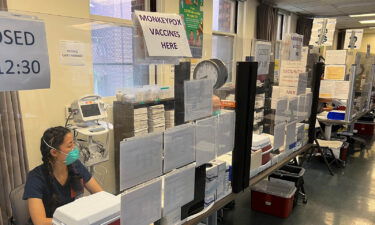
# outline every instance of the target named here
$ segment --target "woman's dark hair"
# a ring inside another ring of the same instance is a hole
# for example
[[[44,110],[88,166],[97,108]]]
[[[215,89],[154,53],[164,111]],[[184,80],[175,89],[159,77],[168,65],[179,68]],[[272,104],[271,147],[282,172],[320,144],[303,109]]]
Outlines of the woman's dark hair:
[[[62,126],[58,126],[47,129],[44,133],[41,139],[41,144],[40,148],[42,156],[43,164],[43,170],[46,178],[47,184],[51,194],[50,200],[45,207],[47,217],[52,217],[53,214],[57,207],[61,206],[61,202],[59,197],[56,193],[53,183],[54,174],[53,173],[53,164],[55,160],[50,153],[51,147],[55,149],[59,150],[60,145],[62,145],[64,141],[65,135],[71,132],[70,130]],[[78,174],[73,166],[69,164],[68,169],[69,173],[67,182],[69,182],[71,188],[77,193],[83,192],[83,185],[81,181],[82,177]]]

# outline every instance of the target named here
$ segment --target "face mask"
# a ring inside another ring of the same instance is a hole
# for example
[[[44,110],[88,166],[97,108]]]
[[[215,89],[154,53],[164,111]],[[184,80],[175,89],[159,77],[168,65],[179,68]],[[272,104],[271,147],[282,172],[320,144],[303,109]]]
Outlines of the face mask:
[[[79,149],[76,147],[67,154],[58,149],[55,148],[51,146],[43,139],[43,141],[46,145],[52,149],[55,149],[60,152],[64,154],[65,156],[66,154],[66,158],[64,162],[65,165],[69,165],[73,163],[78,159],[79,159],[80,155]]]
[[[66,158],[64,162],[67,165],[69,165],[73,163],[77,160],[79,159],[80,155],[79,149],[76,147],[67,154],[59,150],[59,151],[65,155],[66,155]]]

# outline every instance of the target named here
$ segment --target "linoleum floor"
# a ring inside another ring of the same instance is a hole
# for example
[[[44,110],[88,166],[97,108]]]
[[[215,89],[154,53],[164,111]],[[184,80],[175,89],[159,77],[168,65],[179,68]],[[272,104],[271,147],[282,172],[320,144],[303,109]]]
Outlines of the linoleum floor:
[[[306,170],[304,177],[305,183],[305,190],[308,196],[308,203],[304,204],[300,201],[291,214],[287,219],[283,219],[251,210],[250,191],[248,190],[240,194],[236,199],[234,209],[224,211],[224,217],[222,221],[217,224],[222,225],[326,225],[375,225],[375,143],[371,140],[366,150],[355,153],[349,157],[345,168],[334,168],[335,175],[331,177],[323,162],[313,158],[310,162],[305,162],[303,166]]]

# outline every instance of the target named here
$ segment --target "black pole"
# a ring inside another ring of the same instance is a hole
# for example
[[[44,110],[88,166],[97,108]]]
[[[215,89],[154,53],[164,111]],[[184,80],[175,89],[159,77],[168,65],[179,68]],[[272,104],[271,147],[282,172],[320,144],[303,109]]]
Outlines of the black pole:
[[[252,135],[254,115],[254,106],[256,91],[256,85],[258,62],[237,62],[236,88],[235,93],[236,106],[235,137],[235,141],[233,153],[232,166],[233,170],[232,177],[232,189],[235,194],[243,190],[249,186],[250,161],[251,153]]]
[[[174,86],[175,102],[175,126],[179,125],[184,124],[184,94],[184,81],[189,80],[190,80],[190,62],[181,62],[180,64],[175,66]]]
[[[311,114],[309,120],[309,135],[308,133],[309,139],[309,143],[313,144],[315,137],[315,125],[316,121],[319,97],[319,94],[321,79],[324,69],[324,63],[320,62],[319,62],[314,65],[313,69],[312,86],[312,99]]]

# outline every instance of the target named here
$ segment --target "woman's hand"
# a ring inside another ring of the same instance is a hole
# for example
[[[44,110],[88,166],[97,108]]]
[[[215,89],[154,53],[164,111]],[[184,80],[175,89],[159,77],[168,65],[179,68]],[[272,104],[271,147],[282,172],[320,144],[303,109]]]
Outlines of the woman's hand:
[[[52,225],[52,218],[47,218],[45,212],[45,208],[42,199],[36,198],[29,198],[28,201],[28,205],[30,216],[34,225]]]

